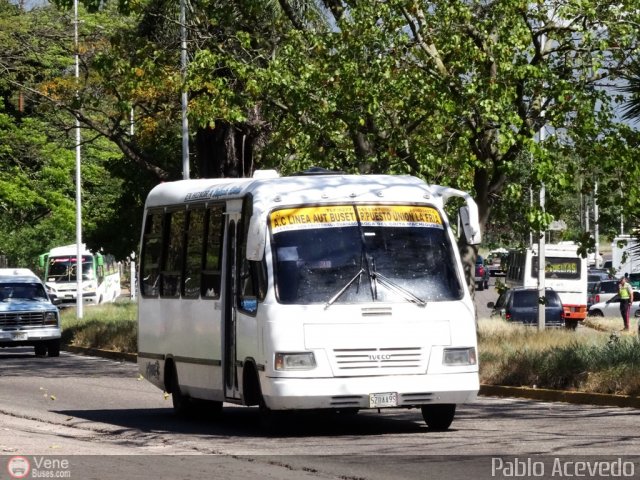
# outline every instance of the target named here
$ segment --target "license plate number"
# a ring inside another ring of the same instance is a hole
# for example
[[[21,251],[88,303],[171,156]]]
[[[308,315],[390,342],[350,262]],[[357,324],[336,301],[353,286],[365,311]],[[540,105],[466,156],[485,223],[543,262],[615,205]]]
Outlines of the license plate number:
[[[28,340],[27,339],[27,333],[24,333],[20,332],[18,333],[13,333],[12,335],[12,339],[16,341]]]
[[[370,404],[370,408],[392,407],[397,406],[397,392],[389,392],[387,393],[373,393],[369,395]]]

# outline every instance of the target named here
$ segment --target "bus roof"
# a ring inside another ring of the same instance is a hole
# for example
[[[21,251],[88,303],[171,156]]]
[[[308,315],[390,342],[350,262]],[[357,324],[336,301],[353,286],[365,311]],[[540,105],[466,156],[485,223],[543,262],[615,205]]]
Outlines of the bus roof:
[[[429,204],[441,210],[450,197],[462,197],[467,205],[462,225],[470,242],[476,244],[481,242],[477,206],[468,193],[448,187],[427,184],[419,178],[407,175],[352,175],[332,173],[281,177],[274,171],[258,171],[253,178],[235,179],[196,179],[162,183],[153,188],[146,199],[145,209],[175,205],[200,204],[221,200],[240,199],[250,193],[253,198],[253,211],[249,228],[247,251],[247,259],[260,259],[265,240],[266,216],[273,207],[283,207],[304,204],[325,204],[345,202],[396,203],[396,202]]]
[[[77,254],[77,248],[75,244],[68,245],[57,247],[52,248],[48,253],[50,257],[57,256],[72,256]],[[87,249],[85,244],[81,244],[81,255],[92,255],[93,253]]]
[[[270,178],[259,178],[229,179],[204,179],[184,180],[159,184],[148,194],[146,208],[188,203],[202,203],[223,199],[240,198],[249,193],[254,196],[254,205],[262,205],[267,208],[278,206],[305,203],[327,203],[339,201],[405,201],[428,202],[442,207],[442,190],[451,190],[439,186],[429,185],[417,177],[406,175],[328,175],[304,175]]]

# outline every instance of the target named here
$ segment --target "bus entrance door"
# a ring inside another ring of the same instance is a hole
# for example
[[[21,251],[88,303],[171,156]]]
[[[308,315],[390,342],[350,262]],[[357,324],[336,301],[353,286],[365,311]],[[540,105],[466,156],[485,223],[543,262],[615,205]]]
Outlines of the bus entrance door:
[[[225,247],[226,258],[225,267],[225,281],[223,319],[223,359],[225,399],[240,399],[240,392],[238,386],[238,377],[236,357],[236,329],[237,281],[236,271],[237,255],[237,240],[238,214],[228,214],[227,219],[227,235]]]

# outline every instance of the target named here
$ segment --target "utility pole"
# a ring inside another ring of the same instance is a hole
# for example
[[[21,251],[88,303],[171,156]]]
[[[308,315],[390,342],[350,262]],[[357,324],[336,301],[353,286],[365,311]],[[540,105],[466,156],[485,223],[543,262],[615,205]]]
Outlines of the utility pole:
[[[181,99],[182,107],[182,152],[183,174],[183,179],[190,179],[189,160],[189,133],[187,113],[188,105],[188,97],[186,85],[187,59],[187,48],[186,11],[185,0],[180,0],[180,13],[181,35],[181,59],[182,89]]]
[[[83,319],[82,271],[82,219],[81,196],[81,135],[79,118],[76,116],[76,173],[75,177],[76,189],[76,267],[76,293],[77,319]],[[79,52],[78,29],[78,0],[74,0],[74,38],[75,60],[75,70],[76,86],[78,89],[79,83]]]
[[[595,268],[601,268],[600,257],[599,234],[599,215],[597,197],[598,187],[598,183],[596,180],[594,188],[594,204],[593,208],[594,212],[594,230],[595,250],[594,254],[595,258]]]

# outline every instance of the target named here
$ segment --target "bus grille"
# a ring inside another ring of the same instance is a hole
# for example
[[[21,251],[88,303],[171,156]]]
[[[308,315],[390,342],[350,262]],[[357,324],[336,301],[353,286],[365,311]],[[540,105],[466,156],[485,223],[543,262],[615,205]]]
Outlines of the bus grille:
[[[44,323],[44,312],[13,312],[9,313],[0,313],[0,328],[13,328],[31,326],[42,326]]]
[[[422,357],[422,349],[419,347],[403,347],[401,348],[369,348],[347,349],[334,349],[333,352],[336,364],[338,369],[343,370],[376,369],[382,370],[387,369],[399,369],[416,368],[427,364]]]

